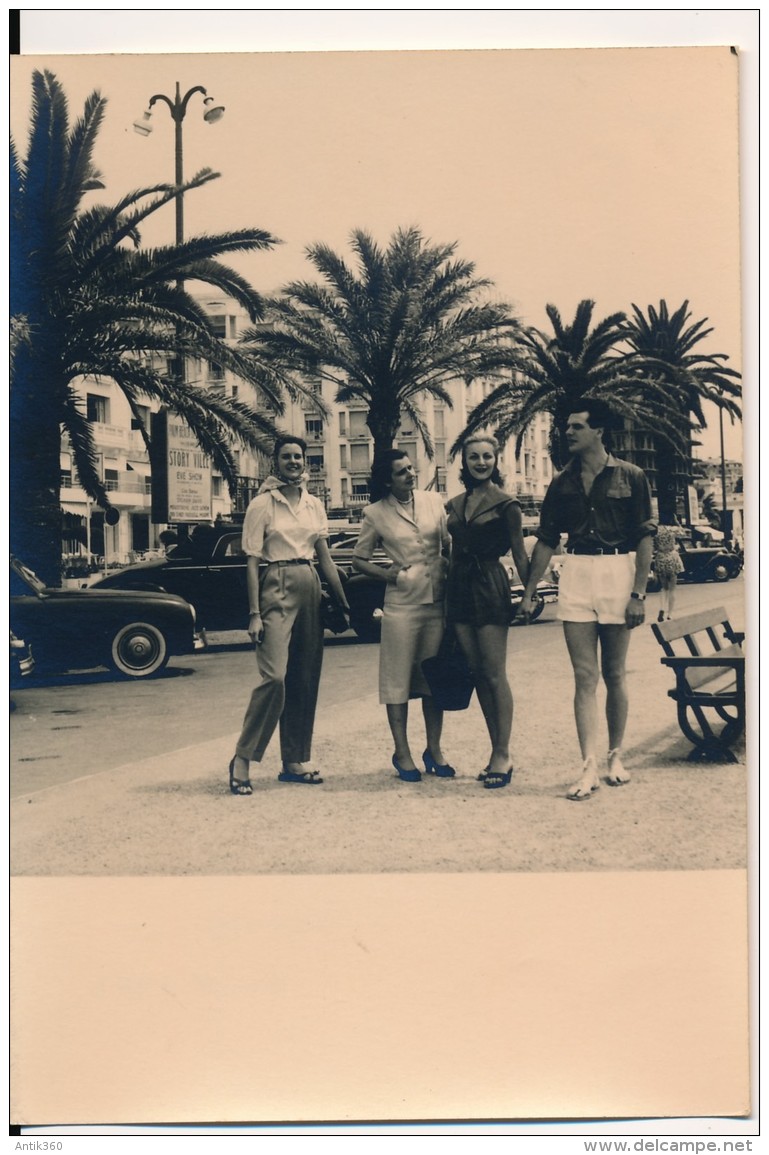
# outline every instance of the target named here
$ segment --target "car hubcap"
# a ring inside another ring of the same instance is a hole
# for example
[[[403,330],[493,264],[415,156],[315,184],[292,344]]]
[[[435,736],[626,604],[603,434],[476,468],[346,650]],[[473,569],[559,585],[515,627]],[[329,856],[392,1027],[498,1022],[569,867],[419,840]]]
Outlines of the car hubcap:
[[[136,633],[129,636],[123,641],[122,652],[125,661],[135,667],[141,667],[151,664],[155,659],[159,651],[155,639],[145,634]]]

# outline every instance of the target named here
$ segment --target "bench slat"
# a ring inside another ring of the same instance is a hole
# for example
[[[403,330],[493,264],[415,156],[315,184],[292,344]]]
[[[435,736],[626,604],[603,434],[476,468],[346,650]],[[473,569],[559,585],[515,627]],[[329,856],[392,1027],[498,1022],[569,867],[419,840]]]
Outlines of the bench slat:
[[[669,642],[678,640],[728,623],[728,613],[724,607],[710,608],[682,618],[677,618],[660,623],[653,623],[653,631],[660,642]]]

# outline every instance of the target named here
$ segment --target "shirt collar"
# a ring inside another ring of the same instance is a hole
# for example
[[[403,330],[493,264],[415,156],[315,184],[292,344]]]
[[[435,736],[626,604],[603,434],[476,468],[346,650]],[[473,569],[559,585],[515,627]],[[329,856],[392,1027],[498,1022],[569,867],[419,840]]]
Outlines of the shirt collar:
[[[566,467],[564,467],[564,471],[568,471],[575,473],[579,472],[581,468],[580,458],[576,455],[571,458]],[[604,468],[613,468],[620,465],[620,460],[615,457],[611,452],[608,452],[607,460],[605,464]]]

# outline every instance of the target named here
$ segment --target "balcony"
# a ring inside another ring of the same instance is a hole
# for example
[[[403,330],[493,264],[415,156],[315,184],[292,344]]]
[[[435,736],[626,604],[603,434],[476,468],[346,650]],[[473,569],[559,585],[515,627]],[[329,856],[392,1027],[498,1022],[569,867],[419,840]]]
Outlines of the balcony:
[[[359,508],[369,504],[371,499],[369,493],[364,494],[355,494],[347,495],[344,499],[344,504],[346,508]]]

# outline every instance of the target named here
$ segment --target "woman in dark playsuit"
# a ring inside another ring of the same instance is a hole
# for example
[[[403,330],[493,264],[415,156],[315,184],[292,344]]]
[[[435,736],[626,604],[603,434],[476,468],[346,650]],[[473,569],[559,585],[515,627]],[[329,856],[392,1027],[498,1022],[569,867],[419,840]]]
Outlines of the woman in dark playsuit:
[[[479,777],[486,788],[498,788],[509,784],[512,774],[510,744],[513,716],[513,699],[506,672],[507,639],[511,616],[510,587],[506,571],[499,558],[511,551],[520,580],[525,584],[528,577],[529,562],[523,543],[521,505],[502,489],[498,465],[499,448],[494,437],[485,434],[472,437],[463,447],[460,477],[466,491],[452,499],[447,506],[448,528],[453,542],[447,594],[447,615],[475,676],[477,694],[486,722],[492,746],[491,758]]]

